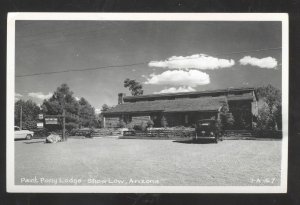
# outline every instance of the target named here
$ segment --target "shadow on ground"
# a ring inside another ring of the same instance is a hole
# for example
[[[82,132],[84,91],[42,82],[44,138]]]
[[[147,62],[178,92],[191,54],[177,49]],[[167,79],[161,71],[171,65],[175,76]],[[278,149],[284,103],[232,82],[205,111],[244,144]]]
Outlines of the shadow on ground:
[[[14,139],[14,141],[27,141],[27,139]]]
[[[26,144],[32,144],[41,143],[45,143],[45,140],[42,140],[38,141],[33,141],[23,142]]]
[[[200,140],[178,140],[172,141],[176,143],[192,144],[217,144],[213,141],[211,140],[207,140],[204,139]]]

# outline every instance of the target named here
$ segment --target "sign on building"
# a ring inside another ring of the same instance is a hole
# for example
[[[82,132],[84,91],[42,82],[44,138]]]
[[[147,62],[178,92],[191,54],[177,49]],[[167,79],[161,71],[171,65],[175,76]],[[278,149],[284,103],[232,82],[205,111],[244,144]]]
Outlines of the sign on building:
[[[58,118],[51,117],[53,118],[45,118],[45,124],[49,124],[47,125],[52,124],[58,124]]]
[[[44,126],[43,122],[38,122],[37,124],[37,128],[43,128]]]

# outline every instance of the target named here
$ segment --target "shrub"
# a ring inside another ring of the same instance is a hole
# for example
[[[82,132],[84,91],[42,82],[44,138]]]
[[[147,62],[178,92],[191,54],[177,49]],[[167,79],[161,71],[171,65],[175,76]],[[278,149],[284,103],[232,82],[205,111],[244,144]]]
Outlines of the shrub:
[[[221,133],[222,135],[224,130],[223,125],[221,120],[217,120],[216,125],[216,133],[220,134]]]
[[[79,129],[73,129],[69,132],[71,136],[75,136],[77,132]]]
[[[167,127],[168,125],[167,121],[164,115],[163,117],[162,115],[161,122],[162,127]]]
[[[73,122],[69,122],[65,124],[65,127],[68,132],[69,132],[74,129],[77,128],[77,124]]]
[[[148,119],[147,126],[148,127],[153,127],[154,123],[151,119],[149,121]]]
[[[37,129],[31,130],[34,132],[34,136],[32,137],[37,138],[46,138],[49,134],[49,130],[45,128],[40,128],[42,129]]]
[[[148,123],[143,121],[141,124],[142,131],[146,131],[148,126],[147,124]]]
[[[147,127],[147,122],[142,122],[139,124],[135,124],[133,127],[134,130],[139,131],[146,131],[148,126]]]
[[[37,128],[37,122],[33,120],[28,121],[30,120],[26,121],[25,121],[22,126],[22,129],[33,130]]]
[[[184,130],[187,128],[184,126],[176,126],[168,129],[171,129]]]
[[[141,125],[135,124],[133,127],[134,130],[138,131],[142,131],[142,129]]]
[[[127,125],[126,123],[126,129],[127,127],[129,131],[130,130],[134,129],[134,125],[132,123],[128,123]]]
[[[126,127],[126,123],[122,120],[119,121],[117,126],[120,128],[125,128]]]
[[[259,138],[267,138],[282,139],[282,131],[270,130],[265,130],[255,129],[254,132],[255,136]]]

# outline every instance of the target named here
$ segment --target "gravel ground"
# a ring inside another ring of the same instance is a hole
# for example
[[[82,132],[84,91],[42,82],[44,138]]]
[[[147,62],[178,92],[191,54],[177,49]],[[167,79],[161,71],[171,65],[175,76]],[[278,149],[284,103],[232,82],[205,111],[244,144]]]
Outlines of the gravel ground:
[[[66,142],[54,144],[45,144],[43,140],[36,139],[28,141],[15,141],[15,184],[58,185],[129,185],[182,186],[186,185],[193,186],[238,186],[279,185],[280,181],[281,141],[230,140],[217,143],[193,144],[180,143],[167,140],[147,140],[104,138],[96,138],[92,139],[70,139]]]

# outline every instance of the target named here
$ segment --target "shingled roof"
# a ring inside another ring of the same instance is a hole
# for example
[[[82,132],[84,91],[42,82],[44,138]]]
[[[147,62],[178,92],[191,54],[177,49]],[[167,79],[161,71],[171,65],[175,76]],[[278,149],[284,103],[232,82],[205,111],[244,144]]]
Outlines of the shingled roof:
[[[237,95],[243,95],[248,93],[254,91],[255,97],[257,98],[255,90],[255,88],[251,87],[243,87],[239,88],[234,88],[220,89],[214,90],[198,91],[188,92],[170,93],[152,94],[146,95],[130,96],[126,96],[123,98],[125,102],[129,102],[146,101],[150,99],[154,100],[158,100],[167,99],[168,97],[185,98],[202,97],[207,97],[211,96],[216,97],[228,95],[232,94]]]
[[[189,98],[170,100],[166,100],[144,101],[139,101],[137,102],[120,104],[103,113],[106,114],[112,114],[127,113],[150,112],[178,112],[201,111],[216,111],[220,109],[223,105],[227,103],[226,98],[224,97],[204,97],[202,98]]]

